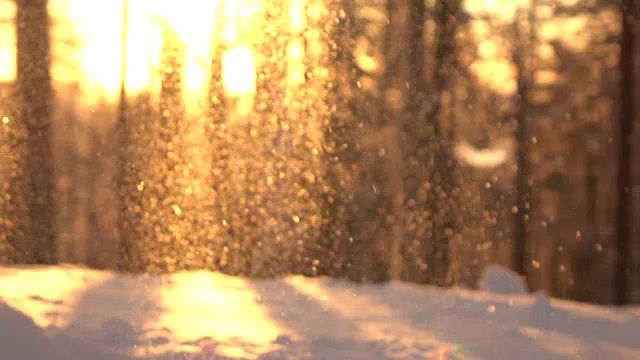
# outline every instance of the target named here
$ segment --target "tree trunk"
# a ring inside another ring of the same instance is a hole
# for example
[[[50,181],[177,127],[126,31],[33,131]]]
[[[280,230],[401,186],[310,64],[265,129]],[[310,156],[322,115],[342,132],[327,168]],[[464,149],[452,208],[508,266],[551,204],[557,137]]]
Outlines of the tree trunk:
[[[451,261],[450,256],[450,247],[457,230],[455,208],[456,197],[455,162],[453,155],[454,120],[450,108],[453,95],[451,89],[456,67],[458,66],[455,37],[461,9],[461,4],[459,0],[440,0],[436,8],[436,20],[437,33],[435,55],[435,65],[433,79],[436,101],[432,108],[425,117],[425,122],[432,125],[434,148],[433,152],[434,162],[434,177],[431,183],[429,206],[433,215],[432,228],[432,238],[428,248],[427,271],[430,282],[440,285],[447,285],[451,282],[449,271]]]
[[[353,255],[352,219],[354,212],[353,203],[352,174],[357,155],[353,140],[353,133],[356,113],[355,92],[357,77],[353,60],[353,36],[352,25],[354,0],[331,0],[327,5],[330,19],[339,20],[328,28],[327,34],[329,57],[329,78],[325,86],[325,101],[330,108],[323,127],[324,149],[323,153],[326,169],[324,174],[326,185],[322,196],[321,223],[321,234],[334,258],[325,268],[329,276],[344,277],[353,267]]]
[[[600,242],[599,233],[597,200],[598,196],[598,175],[596,171],[596,159],[595,150],[589,149],[587,156],[587,172],[585,182],[586,200],[587,204],[586,215],[586,228],[584,242],[580,248],[578,259],[576,289],[577,287],[576,299],[583,301],[590,301],[594,298],[592,282],[595,246]]]
[[[521,24],[518,14],[514,23],[515,41],[515,49],[513,55],[513,60],[517,73],[517,90],[518,108],[516,116],[516,153],[517,171],[515,175],[515,196],[512,250],[512,265],[515,272],[526,277],[527,271],[526,251],[528,240],[528,226],[531,210],[531,188],[530,184],[531,176],[530,162],[529,158],[531,141],[530,120],[530,110],[529,95],[531,83],[531,69],[527,67],[527,57],[532,55],[526,52],[527,47],[533,46],[533,32],[535,31],[533,21],[533,10],[530,10],[527,23],[528,29],[525,33],[520,29]]]
[[[409,76],[408,58],[405,53],[407,48],[408,30],[407,23],[412,13],[411,4],[407,2],[387,1],[386,8],[388,23],[383,40],[384,74],[381,80],[380,90],[381,98],[379,102],[380,107],[376,132],[376,153],[379,158],[379,167],[373,171],[386,175],[382,178],[381,189],[386,212],[381,220],[385,231],[380,231],[378,235],[379,240],[384,246],[384,256],[388,257],[388,278],[397,279],[401,277],[403,264],[401,252],[403,240],[405,215],[403,182],[405,178],[405,170],[402,145],[402,129],[406,114],[406,103],[398,98],[406,99],[408,94],[406,87]]]
[[[231,210],[233,203],[231,190],[228,182],[231,175],[229,166],[230,156],[230,136],[228,120],[228,101],[225,96],[222,78],[222,58],[227,47],[223,35],[224,28],[230,20],[225,17],[224,9],[225,1],[221,1],[216,11],[216,26],[213,36],[214,47],[212,52],[211,69],[211,75],[208,93],[209,118],[208,131],[211,144],[212,165],[211,184],[214,200],[213,217],[217,223],[212,225],[217,227],[217,242],[214,246],[216,263],[219,271],[233,275],[247,274],[247,261],[246,254],[247,250],[240,243],[234,244],[233,239],[239,242],[234,233],[236,227],[231,224]]]
[[[115,135],[117,140],[116,149],[118,155],[117,159],[116,186],[116,196],[118,200],[117,226],[118,230],[120,253],[120,260],[117,267],[121,270],[129,270],[131,265],[132,257],[132,244],[133,238],[131,223],[132,219],[129,211],[130,191],[131,184],[128,183],[132,178],[128,172],[131,168],[129,154],[130,156],[131,129],[127,120],[128,102],[126,88],[127,39],[128,31],[128,0],[124,0],[123,5],[123,11],[121,41],[121,57],[120,90],[118,106],[118,121],[116,127]]]
[[[26,259],[27,263],[46,264],[56,263],[56,230],[54,192],[54,170],[52,148],[52,108],[53,94],[50,71],[50,34],[49,17],[46,0],[18,0],[17,5],[17,85],[22,106],[21,111],[21,119],[27,130],[27,152],[24,159],[28,212],[30,224],[27,229],[26,238]]]
[[[619,134],[617,194],[618,200],[616,224],[616,252],[617,256],[615,270],[614,289],[614,304],[623,305],[629,301],[629,280],[632,228],[633,224],[631,219],[632,205],[632,196],[631,192],[632,182],[631,176],[633,127],[635,114],[634,93],[634,82],[635,78],[634,69],[634,21],[637,21],[637,17],[634,0],[623,0],[622,5],[622,34],[620,42],[620,90],[621,94]]]
[[[253,209],[258,219],[258,229],[252,245],[251,275],[257,277],[270,277],[289,272],[292,254],[295,250],[294,237],[291,231],[293,227],[292,203],[293,199],[292,174],[288,163],[292,157],[290,125],[286,110],[287,94],[287,46],[289,39],[288,1],[267,1],[262,42],[259,47],[262,61],[258,61],[258,78],[256,86],[256,116],[259,120],[258,127],[258,137],[252,137],[252,142],[261,155],[259,159],[262,164],[251,164],[259,167],[260,176],[249,185],[255,187],[259,196],[256,200],[257,208]]]
[[[428,172],[427,167],[430,162],[430,134],[427,130],[428,126],[421,119],[425,105],[425,56],[426,52],[424,35],[425,13],[425,2],[421,0],[412,0],[411,5],[408,28],[408,62],[409,72],[407,80],[408,96],[406,111],[407,115],[404,120],[403,126],[404,146],[403,151],[406,164],[406,173],[404,184],[406,217],[403,222],[406,224],[401,249],[403,261],[401,275],[401,279],[422,283],[426,282],[426,245],[430,238],[429,223],[427,219],[428,211],[424,194],[424,184],[428,179]]]

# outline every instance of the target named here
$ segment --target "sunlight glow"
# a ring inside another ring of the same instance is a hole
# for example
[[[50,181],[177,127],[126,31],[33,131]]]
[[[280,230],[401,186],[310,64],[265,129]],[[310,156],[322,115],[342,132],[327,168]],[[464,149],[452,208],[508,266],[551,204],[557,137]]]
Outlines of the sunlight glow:
[[[307,26],[305,12],[305,6],[306,0],[292,0],[291,5],[289,11],[289,15],[291,19],[291,29],[294,34],[298,34],[302,32],[305,28]]]
[[[225,1],[223,4],[224,9],[223,11],[225,19],[221,20],[226,22],[223,33],[223,38],[228,44],[232,44],[237,42],[239,38],[238,29],[238,17],[240,12],[241,2],[239,1]]]
[[[169,25],[177,30],[181,40],[188,51],[198,55],[206,56],[209,52],[211,40],[211,35],[214,30],[216,20],[215,16],[220,1],[210,0],[190,0],[186,1],[164,0],[163,7],[166,18]]]
[[[254,291],[244,279],[218,274],[205,272],[176,273],[170,277],[176,285],[160,288],[161,306],[165,311],[158,319],[145,325],[149,327],[171,329],[177,341],[184,341],[208,337],[214,338],[219,341],[241,339],[266,347],[282,332],[280,326],[270,318],[265,308],[256,302],[256,296]],[[234,349],[232,341],[228,341],[225,351],[229,356],[242,356],[240,345]],[[206,322],[201,319],[216,319],[216,322]]]
[[[60,328],[68,326],[73,308],[83,293],[87,288],[96,286],[109,280],[113,276],[107,273],[88,271],[81,273],[77,271],[70,271],[75,267],[58,266],[60,267],[24,268],[3,268],[0,277],[0,288],[4,290],[0,299],[9,305],[32,318],[35,324],[43,328],[53,327]],[[42,294],[46,294],[46,299]]]
[[[4,82],[12,80],[15,76],[16,70],[15,28],[14,22],[10,20],[15,16],[15,4],[12,2],[0,2],[0,82]]]
[[[207,72],[205,68],[200,64],[196,62],[190,61],[186,62],[184,70],[184,81],[187,92],[188,91],[195,94],[199,93],[203,88],[206,83],[207,79]]]
[[[287,80],[290,85],[302,85],[305,81],[305,70],[306,68],[303,62],[304,52],[305,52],[304,47],[303,41],[301,39],[297,39],[290,43],[287,49],[288,70],[287,75]]]
[[[171,0],[164,0],[163,5],[164,16],[167,20],[168,25],[177,30],[181,42],[185,51],[184,60],[184,81],[187,92],[192,95],[187,98],[191,98],[196,94],[200,93],[207,81],[207,65],[210,54],[212,35],[215,30],[216,21],[223,21],[215,17],[220,1],[206,0],[192,0],[179,2]]]
[[[305,74],[306,68],[304,63],[305,49],[303,40],[300,37],[306,26],[305,5],[305,0],[292,0],[291,6],[289,10],[290,22],[290,26],[294,39],[288,44],[287,51],[287,60],[288,64],[287,77],[287,82],[291,85],[302,85],[305,81]]]
[[[491,58],[487,59],[481,59],[476,61],[471,65],[470,69],[478,78],[484,84],[496,92],[506,95],[511,95],[515,94],[517,88],[516,79],[516,68],[509,60],[501,58]]]
[[[226,51],[222,59],[222,78],[226,94],[232,97],[237,97],[255,92],[256,84],[256,69],[253,51],[247,45],[239,45]]]
[[[126,83],[131,95],[144,90],[153,91],[157,86],[157,76],[161,63],[160,51],[162,42],[160,25],[163,21],[175,28],[185,51],[184,74],[185,98],[190,99],[197,98],[208,81],[211,47],[215,30],[223,22],[222,38],[232,48],[225,56],[225,88],[231,97],[254,92],[256,75],[252,50],[247,51],[253,42],[260,26],[255,16],[265,11],[263,2],[252,0],[187,0],[179,2],[171,0],[129,0]],[[64,39],[78,42],[72,49],[54,44],[53,81],[61,83],[78,83],[90,104],[100,99],[115,100],[120,86],[120,67],[121,35],[124,1],[50,0],[50,11],[55,23],[64,23],[68,25],[53,28],[52,40]],[[308,18],[318,18],[327,11],[320,3],[307,4],[307,0],[289,0],[290,31],[293,37],[288,47],[288,82],[293,85],[303,83],[305,69],[301,59],[305,52],[313,52],[312,48],[306,48],[301,40],[296,38],[306,30]],[[480,47],[481,60],[475,62],[471,69],[485,84],[506,95],[515,93],[513,68],[500,49],[501,45],[474,30],[483,41]],[[585,16],[569,18],[557,18],[540,24],[540,37],[542,41],[561,39],[568,45],[580,50],[588,45],[591,33],[583,31],[590,20]],[[0,2],[0,82],[13,80],[15,76],[15,33],[12,19],[15,13],[15,4],[11,2]],[[518,7],[529,7],[531,0],[466,0],[463,5],[470,14],[490,14],[500,21],[511,21]],[[384,69],[377,59],[357,50],[356,58],[360,66],[369,73],[378,73]],[[575,4],[578,0],[558,0],[568,6]],[[546,13],[541,8],[540,17]]]
[[[120,85],[120,77],[121,67],[120,56],[122,44],[122,38],[123,2],[93,2],[78,0],[68,0],[64,16],[68,18],[74,33],[72,36],[79,36],[78,60],[80,71],[85,75],[80,77],[82,89],[91,102],[102,96],[112,100],[116,98]],[[154,2],[150,0],[130,1],[128,22],[127,53],[127,70],[126,74],[128,90],[134,93],[142,90],[148,87],[151,79],[151,74],[149,68],[152,49],[153,25],[151,21],[151,14],[155,11]],[[58,54],[63,57],[69,54]]]
[[[12,80],[15,76],[16,67],[15,60],[15,52],[10,48],[0,48],[0,82],[4,82]]]

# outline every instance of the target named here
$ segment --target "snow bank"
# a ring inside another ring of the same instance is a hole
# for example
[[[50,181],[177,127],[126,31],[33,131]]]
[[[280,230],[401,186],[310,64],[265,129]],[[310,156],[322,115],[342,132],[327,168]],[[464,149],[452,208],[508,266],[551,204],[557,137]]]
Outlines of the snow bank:
[[[0,359],[75,359],[61,349],[74,355],[76,359],[108,360],[133,359],[469,359],[485,360],[540,359],[640,359],[640,311],[631,307],[622,309],[584,304],[550,298],[544,293],[526,294],[526,286],[511,271],[495,266],[487,270],[479,286],[487,292],[464,289],[444,289],[394,281],[384,285],[356,284],[323,278],[291,276],[270,280],[251,280],[202,271],[163,275],[134,276],[72,267],[0,268],[0,296],[8,305],[0,305]],[[54,278],[56,286],[48,286]]]
[[[519,295],[528,293],[526,284],[520,276],[512,271],[500,265],[491,265],[485,270],[478,283],[479,289],[489,293],[504,295]]]
[[[72,355],[64,351],[52,342],[51,338],[47,337],[42,329],[35,325],[32,319],[8,306],[4,303],[0,302],[0,358],[14,360],[36,360],[41,359],[64,360],[75,359]]]

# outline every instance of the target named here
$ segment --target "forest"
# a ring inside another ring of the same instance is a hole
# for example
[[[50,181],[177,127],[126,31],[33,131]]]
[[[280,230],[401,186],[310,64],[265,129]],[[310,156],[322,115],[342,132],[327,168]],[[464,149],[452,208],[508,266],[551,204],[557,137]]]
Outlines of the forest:
[[[444,287],[474,287],[486,266],[499,263],[524,277],[531,291],[543,289],[554,297],[616,305],[640,303],[640,168],[638,0],[220,0],[162,1],[0,0],[0,264],[73,264],[132,273],[167,273],[203,269],[246,278],[272,278],[290,274],[336,278],[358,283],[382,283],[393,280]]]

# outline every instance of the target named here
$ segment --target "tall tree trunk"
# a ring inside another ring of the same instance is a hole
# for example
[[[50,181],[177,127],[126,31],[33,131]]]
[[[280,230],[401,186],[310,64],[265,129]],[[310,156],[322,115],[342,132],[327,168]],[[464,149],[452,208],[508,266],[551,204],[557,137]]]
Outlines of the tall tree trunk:
[[[530,112],[529,95],[531,83],[531,70],[527,65],[527,57],[532,55],[525,50],[533,45],[533,32],[535,31],[533,21],[533,10],[529,10],[527,25],[527,31],[523,32],[521,28],[520,11],[516,16],[514,24],[515,42],[515,49],[513,53],[513,60],[517,73],[517,90],[518,108],[516,116],[516,152],[517,172],[515,176],[515,199],[512,248],[512,264],[514,271],[522,276],[526,276],[527,272],[526,250],[528,241],[528,227],[531,204],[531,189],[530,185],[531,173],[529,156],[531,139],[530,122]]]
[[[121,59],[120,90],[118,106],[118,118],[115,131],[116,141],[117,160],[116,185],[116,195],[118,200],[117,217],[117,222],[120,252],[120,260],[117,267],[121,270],[129,270],[132,262],[132,242],[134,237],[132,233],[132,215],[129,209],[129,203],[131,199],[131,186],[130,181],[133,180],[130,174],[132,168],[130,163],[131,127],[127,120],[128,104],[126,89],[126,77],[128,22],[128,0],[124,0],[123,5],[121,41]]]
[[[329,27],[326,36],[329,43],[329,78],[325,86],[326,95],[325,100],[331,110],[327,115],[323,132],[326,187],[323,192],[322,219],[321,237],[327,240],[330,253],[336,255],[326,270],[330,276],[340,277],[345,276],[352,266],[352,218],[354,213],[353,204],[352,174],[356,156],[353,135],[355,123],[355,93],[357,77],[353,60],[353,42],[352,25],[354,0],[330,0],[327,5],[329,17],[338,20]]]
[[[29,222],[26,235],[26,261],[30,263],[45,264],[52,264],[56,262],[56,230],[54,192],[54,170],[52,150],[52,108],[53,94],[50,71],[50,30],[47,0],[18,0],[17,5],[16,23],[17,35],[17,84],[21,105],[21,119],[27,130],[27,148],[24,161]]]
[[[318,198],[318,237],[316,241],[305,245],[305,266],[311,265],[302,272],[308,275],[326,275],[336,277],[341,275],[342,259],[338,256],[342,237],[347,234],[341,216],[342,210],[337,193],[340,182],[340,178],[334,158],[337,149],[335,145],[336,139],[334,130],[340,129],[338,123],[339,115],[333,112],[332,108],[340,98],[337,94],[338,88],[336,67],[327,64],[336,64],[339,52],[337,35],[339,28],[335,22],[336,18],[337,1],[328,4],[323,0],[305,0],[306,28],[303,34],[305,46],[303,64],[305,71],[304,95],[306,107],[306,116],[311,124],[316,123],[318,145],[310,151],[314,156],[314,165],[317,169],[312,189],[312,196]],[[315,13],[315,9],[326,7],[328,11]]]
[[[290,178],[293,212],[292,237],[296,240],[292,247],[292,271],[297,274],[302,274],[310,276],[326,275],[326,266],[332,258],[328,257],[327,239],[322,239],[320,232],[320,216],[324,183],[321,179],[323,169],[321,157],[317,156],[322,146],[322,117],[327,115],[327,105],[324,101],[324,88],[327,81],[327,75],[324,66],[328,64],[328,54],[325,27],[329,16],[326,11],[322,16],[313,12],[315,6],[323,6],[324,0],[290,0],[289,27],[291,34],[287,47],[287,88],[285,113],[288,120],[291,133],[290,144],[292,152],[288,168]]]
[[[258,129],[260,136],[252,137],[252,141],[261,154],[260,160],[264,164],[255,164],[264,175],[249,186],[255,186],[260,197],[255,199],[258,208],[252,209],[257,215],[259,228],[254,242],[251,275],[258,277],[270,277],[288,272],[291,256],[294,249],[292,229],[293,225],[292,206],[292,176],[288,163],[291,159],[291,130],[286,110],[287,92],[287,59],[286,54],[289,37],[288,1],[279,1],[269,0],[266,7],[263,39],[260,45],[259,77],[256,86],[256,116],[259,120]]]
[[[17,140],[24,138],[24,128],[18,120],[18,104],[12,103],[12,99],[17,98],[13,84],[0,83],[0,110],[3,114],[0,124],[0,150],[4,154],[0,160],[0,193],[4,194],[0,198],[0,263],[23,263],[24,254],[24,233],[27,223],[17,219],[26,219],[26,213],[24,197],[26,194],[22,191],[25,178],[22,174],[24,169],[20,162],[24,150],[24,144]]]
[[[629,279],[632,227],[631,213],[632,209],[632,196],[631,192],[632,182],[631,176],[632,138],[635,113],[634,94],[634,49],[635,35],[634,22],[637,21],[637,17],[634,0],[623,0],[622,5],[622,34],[620,42],[620,90],[621,94],[619,134],[617,194],[618,200],[616,226],[616,259],[614,289],[614,304],[623,305],[629,301]]]
[[[388,0],[386,4],[387,18],[388,22],[383,41],[384,75],[381,81],[381,96],[377,136],[379,142],[377,151],[382,166],[375,170],[387,175],[381,187],[386,204],[389,209],[385,223],[387,231],[381,232],[379,236],[386,237],[387,247],[386,252],[389,258],[389,277],[393,279],[401,278],[403,265],[402,249],[406,215],[405,208],[404,183],[406,178],[403,151],[404,124],[407,112],[407,101],[409,92],[406,86],[412,75],[409,60],[406,54],[406,49],[410,46],[408,37],[415,30],[407,26],[408,21],[413,15],[412,2],[401,2]],[[417,27],[420,33],[419,40],[422,40],[422,28],[419,23]]]
[[[431,110],[426,114],[425,122],[432,125],[434,148],[434,176],[431,182],[430,197],[430,209],[433,215],[432,228],[432,237],[428,250],[427,271],[430,282],[440,285],[448,285],[451,281],[449,274],[450,264],[450,247],[457,231],[455,208],[456,195],[455,174],[455,160],[453,156],[453,133],[455,125],[452,113],[451,104],[453,95],[452,84],[458,63],[455,37],[461,9],[461,2],[457,0],[441,0],[437,3],[435,19],[437,30],[433,83],[436,101]]]
[[[427,166],[430,162],[430,133],[427,125],[422,121],[425,105],[425,57],[426,53],[424,33],[425,15],[425,2],[421,0],[412,0],[411,5],[408,28],[408,62],[409,72],[407,80],[408,91],[406,113],[403,125],[404,146],[403,151],[407,169],[404,184],[406,217],[404,221],[406,225],[401,248],[403,263],[400,277],[404,280],[422,283],[427,282],[426,271],[426,244],[431,237],[424,185],[428,178]]]
[[[154,191],[160,205],[150,211],[153,227],[152,236],[145,238],[149,243],[139,250],[147,249],[143,254],[149,264],[148,270],[155,271],[172,272],[178,270],[185,270],[187,259],[194,234],[190,233],[186,208],[187,204],[184,200],[184,193],[180,188],[184,175],[184,151],[181,131],[185,125],[184,117],[186,113],[182,90],[184,59],[184,49],[176,29],[165,22],[163,29],[161,87],[159,97],[159,120],[154,127],[157,143],[153,145],[154,149],[153,155],[157,163],[145,170],[157,173],[157,186],[149,186],[149,191]]]
[[[391,72],[374,71],[363,68],[354,62],[357,81],[368,82],[373,86],[359,88],[353,99],[357,125],[353,138],[357,157],[357,161],[352,169],[354,198],[353,202],[354,212],[350,220],[352,240],[349,245],[351,265],[347,275],[350,280],[379,282],[388,280],[390,275],[391,257],[390,253],[394,235],[395,197],[401,192],[399,188],[401,172],[394,168],[400,162],[397,158],[393,161],[399,141],[397,137],[396,124],[392,122],[390,109],[386,101],[386,92],[389,88],[392,77]],[[370,44],[379,42],[388,43],[380,49],[388,53],[390,40],[388,35],[384,39],[384,31],[377,34],[368,34],[363,29],[370,26],[382,27],[388,24],[369,19],[357,18],[357,31],[351,31],[351,38],[356,41],[365,41]],[[355,20],[356,10],[354,6],[346,12]],[[369,106],[365,104],[379,104],[376,106]]]
[[[225,17],[224,9],[225,1],[221,1],[216,11],[216,28],[213,35],[213,41],[214,45],[211,63],[211,75],[208,93],[209,117],[209,135],[211,143],[212,167],[211,182],[214,199],[214,218],[218,222],[214,226],[218,227],[218,234],[217,239],[219,243],[214,246],[216,251],[215,258],[218,269],[223,272],[234,275],[246,274],[246,251],[239,243],[239,239],[235,239],[238,243],[234,244],[234,228],[231,224],[230,218],[232,203],[228,178],[230,174],[229,170],[230,150],[230,136],[228,120],[228,101],[225,97],[222,75],[222,61],[226,48],[226,43],[223,37],[224,28],[230,20]]]
[[[576,300],[589,301],[594,298],[592,282],[595,246],[600,242],[599,237],[598,212],[598,175],[596,171],[596,158],[595,149],[588,149],[587,156],[585,187],[586,194],[586,228],[584,242],[580,248],[580,253],[577,255],[578,259],[576,289],[577,287]]]

